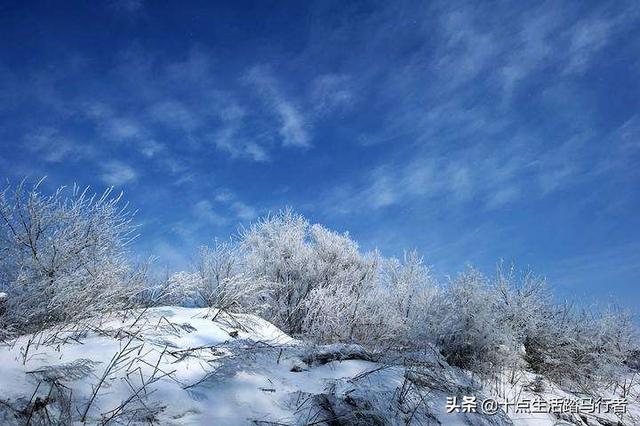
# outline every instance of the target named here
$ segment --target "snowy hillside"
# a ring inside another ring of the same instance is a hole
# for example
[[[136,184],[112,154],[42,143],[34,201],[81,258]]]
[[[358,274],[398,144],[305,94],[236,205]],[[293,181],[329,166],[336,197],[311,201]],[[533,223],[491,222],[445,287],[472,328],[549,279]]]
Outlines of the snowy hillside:
[[[34,335],[23,336],[0,349],[0,416],[1,424],[157,424],[163,425],[326,424],[463,424],[496,425],[518,424],[557,425],[558,417],[551,414],[513,414],[447,413],[447,397],[473,395],[481,400],[487,397],[462,370],[448,366],[437,352],[395,354],[392,350],[381,354],[370,354],[357,345],[312,346],[291,338],[266,321],[250,315],[230,315],[207,309],[164,307],[124,313],[99,321],[94,320],[69,328],[52,328]],[[637,405],[630,405],[623,424],[635,424],[640,415]],[[545,399],[568,396],[546,385]],[[602,424],[618,424],[615,414],[602,414]],[[520,386],[517,391],[521,400],[529,393]],[[532,378],[523,375],[521,384]],[[592,416],[589,424],[597,424]]]

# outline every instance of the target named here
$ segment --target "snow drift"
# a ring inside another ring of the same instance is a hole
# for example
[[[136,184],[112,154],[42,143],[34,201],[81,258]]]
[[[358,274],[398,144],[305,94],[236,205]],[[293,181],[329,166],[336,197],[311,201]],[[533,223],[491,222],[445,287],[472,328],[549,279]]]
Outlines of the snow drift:
[[[487,387],[482,388],[467,372],[448,365],[442,356],[433,349],[418,353],[370,353],[358,345],[310,345],[290,337],[268,322],[252,315],[231,315],[209,309],[160,307],[125,312],[76,324],[51,328],[35,334],[23,336],[0,348],[0,423],[4,425],[39,424],[83,424],[237,425],[342,424],[458,424],[463,425],[558,424],[559,417],[551,414],[529,415],[499,412],[490,416],[479,413],[447,412],[447,397],[473,395],[481,400],[489,395]],[[565,415],[565,421],[575,424],[635,424],[640,417],[638,406],[632,404],[622,418],[611,414],[587,417]],[[524,373],[518,386],[503,390],[521,398],[535,392],[524,385],[536,379]],[[541,395],[547,398],[566,394],[548,384]]]

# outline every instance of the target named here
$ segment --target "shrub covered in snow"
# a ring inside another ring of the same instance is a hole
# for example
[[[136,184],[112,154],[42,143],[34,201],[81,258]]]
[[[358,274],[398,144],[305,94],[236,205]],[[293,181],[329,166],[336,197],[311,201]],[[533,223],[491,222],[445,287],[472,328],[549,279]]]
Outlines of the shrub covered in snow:
[[[246,258],[247,271],[253,276],[266,280],[272,303],[265,315],[269,320],[288,333],[300,333],[306,312],[305,301],[314,284],[311,279],[312,273],[311,250],[307,242],[309,223],[301,216],[288,210],[277,215],[264,218],[253,225],[242,233],[240,244]]]
[[[252,313],[260,315],[288,333],[322,343],[356,343],[370,349],[394,348],[410,352],[437,348],[449,363],[485,376],[528,368],[556,382],[586,387],[596,383],[618,383],[630,368],[637,368],[638,338],[634,321],[628,314],[614,310],[599,314],[580,313],[566,305],[555,304],[544,280],[529,272],[522,273],[499,264],[495,277],[489,277],[470,267],[444,284],[438,283],[417,252],[406,252],[402,259],[386,258],[376,251],[364,253],[348,233],[336,233],[289,210],[262,219],[242,231],[237,239],[202,248],[192,270],[172,273],[158,285],[141,295],[146,269],[132,266],[127,245],[136,236],[132,213],[110,189],[97,196],[85,190],[61,188],[51,195],[41,194],[39,184],[28,190],[24,184],[0,193],[0,333],[32,331],[47,324],[81,318],[87,314],[124,308],[134,301],[154,305],[180,305],[217,308],[216,313]]]
[[[267,288],[264,278],[251,273],[246,266],[247,257],[241,252],[242,248],[238,245],[231,241],[225,242],[216,241],[214,247],[201,247],[197,267],[196,291],[198,304],[207,307],[214,307],[229,312],[249,312],[258,313],[262,312],[265,302],[268,297]]]
[[[269,295],[263,278],[250,273],[246,265],[247,257],[242,254],[240,246],[233,241],[220,242],[216,240],[213,247],[204,246],[200,248],[196,263],[192,271],[181,271],[170,274],[156,285],[146,294],[145,303],[152,306],[165,305],[205,307],[211,307],[227,312],[244,312],[261,313],[267,303]]]
[[[371,308],[367,300],[374,290],[378,256],[374,254],[361,255],[357,244],[346,234],[338,234],[318,225],[310,225],[306,219],[290,211],[285,211],[263,219],[242,233],[240,245],[246,258],[247,270],[251,277],[264,281],[271,301],[270,307],[265,313],[268,319],[286,331],[295,334],[305,333],[326,340],[348,340],[353,338],[354,333],[364,331]]]
[[[628,312],[617,310],[610,310],[603,313],[578,312],[565,305],[554,309],[550,306],[544,322],[525,341],[525,360],[532,369],[558,383],[585,389],[601,384],[620,383],[632,367],[627,360],[639,348],[637,329]]]
[[[493,296],[486,277],[475,269],[469,268],[450,282],[439,303],[438,318],[436,329],[436,342],[449,363],[464,368],[482,373],[488,373],[502,366],[506,359],[509,349],[512,345],[512,336],[508,327],[496,314],[493,303]]]
[[[472,267],[443,285],[438,284],[417,253],[407,252],[402,260],[384,258],[378,253],[362,253],[348,234],[338,234],[318,225],[311,225],[300,215],[287,211],[260,221],[243,234],[239,244],[244,248],[248,275],[265,279],[273,298],[267,317],[285,330],[325,342],[355,342],[370,346],[392,345],[411,348],[435,344],[450,363],[487,376],[528,367],[558,382],[569,382],[585,386],[590,383],[615,382],[628,370],[629,359],[638,346],[635,324],[627,314],[616,312],[586,315],[555,302],[544,279],[528,271],[521,272],[499,263],[495,277],[487,277]]]
[[[20,330],[29,330],[44,324],[62,321],[105,310],[112,310],[127,305],[140,290],[144,281],[145,269],[133,267],[129,259],[128,245],[135,238],[136,227],[132,224],[133,214],[121,200],[122,195],[113,195],[110,189],[99,195],[79,188],[60,188],[51,195],[40,193],[40,182],[30,189],[23,183],[14,188],[8,188],[0,194],[0,289],[10,295],[2,304],[3,320]]]
[[[439,304],[442,299],[442,289],[431,274],[431,269],[424,264],[423,260],[416,251],[406,252],[401,260],[394,258],[382,259],[378,279],[378,288],[373,297],[377,300],[387,334],[397,343],[414,346],[423,342],[433,341],[434,331],[438,323]]]

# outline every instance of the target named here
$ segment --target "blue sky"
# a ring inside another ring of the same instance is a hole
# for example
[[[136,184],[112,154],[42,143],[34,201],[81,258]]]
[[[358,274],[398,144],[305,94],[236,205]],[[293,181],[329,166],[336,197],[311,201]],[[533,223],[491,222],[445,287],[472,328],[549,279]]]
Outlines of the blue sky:
[[[33,179],[46,175],[49,188],[75,182],[100,190],[111,185],[121,188],[139,213],[142,234],[137,250],[158,255],[157,265],[185,268],[198,245],[226,236],[260,216],[289,205],[314,221],[351,234],[366,249],[379,248],[386,255],[401,255],[403,248],[417,248],[441,275],[454,273],[470,262],[489,272],[500,257],[546,275],[561,297],[617,302],[634,307],[640,304],[640,5],[634,1],[560,2],[288,2],[282,1],[172,2],[129,0],[106,2],[2,2],[0,14],[0,177],[15,182],[25,175]]]

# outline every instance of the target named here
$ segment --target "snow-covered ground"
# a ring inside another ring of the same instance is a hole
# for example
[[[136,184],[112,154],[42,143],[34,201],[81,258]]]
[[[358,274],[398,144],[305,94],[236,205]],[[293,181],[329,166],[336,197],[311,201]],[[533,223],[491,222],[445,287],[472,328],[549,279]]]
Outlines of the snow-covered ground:
[[[25,336],[0,349],[0,424],[126,424],[195,425],[296,424],[455,424],[503,425],[507,424],[548,425],[560,424],[558,417],[551,414],[497,414],[490,416],[477,413],[447,412],[447,397],[473,395],[480,401],[490,396],[491,388],[479,389],[465,372],[449,366],[434,350],[397,356],[392,352],[372,355],[355,345],[312,346],[291,338],[266,321],[250,315],[227,315],[214,310],[170,307],[125,313],[64,328],[54,328],[35,335]],[[524,374],[515,386],[501,386],[501,397],[536,398],[574,397],[546,383],[540,395],[526,388],[535,377]],[[629,413],[621,418],[625,425],[639,424],[640,414],[636,400],[628,406]],[[614,424],[621,419],[612,414],[599,416]],[[581,421],[579,416],[565,418],[576,424]],[[592,416],[583,424],[596,424]]]

